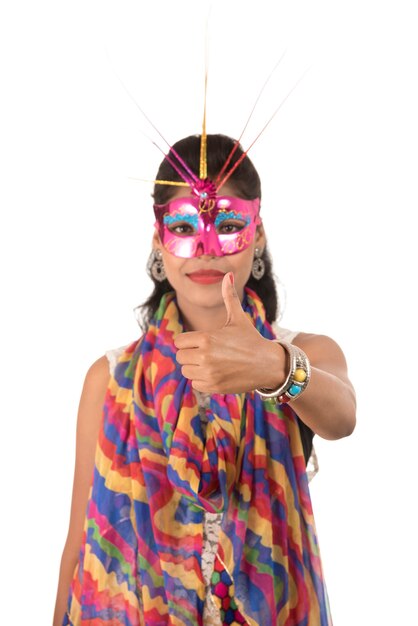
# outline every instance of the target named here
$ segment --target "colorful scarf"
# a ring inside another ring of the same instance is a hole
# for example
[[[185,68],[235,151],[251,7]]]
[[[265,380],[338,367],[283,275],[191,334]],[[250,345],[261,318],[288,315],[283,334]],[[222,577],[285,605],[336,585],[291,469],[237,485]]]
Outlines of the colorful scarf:
[[[205,435],[202,429],[196,396],[175,358],[174,338],[183,328],[174,292],[163,295],[157,312],[142,340],[133,342],[120,357],[106,394],[79,560],[70,589],[68,610],[62,626],[201,626],[205,597],[205,586],[201,568],[204,511],[223,513],[211,587],[223,624],[246,624],[250,626],[330,626],[331,622],[320,559],[297,418],[290,406],[262,400],[255,392],[211,396]],[[264,338],[275,338],[259,296],[247,287],[242,307]]]

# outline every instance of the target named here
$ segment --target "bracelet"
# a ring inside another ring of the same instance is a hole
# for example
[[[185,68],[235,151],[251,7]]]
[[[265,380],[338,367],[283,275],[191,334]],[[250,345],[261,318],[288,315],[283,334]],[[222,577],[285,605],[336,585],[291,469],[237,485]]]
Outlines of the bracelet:
[[[254,389],[260,395],[263,400],[274,399],[280,403],[286,403],[300,396],[307,386],[311,376],[311,369],[309,360],[304,351],[292,344],[287,342],[275,339],[274,341],[280,344],[285,350],[289,357],[289,371],[285,382],[278,388],[274,390],[266,389]]]

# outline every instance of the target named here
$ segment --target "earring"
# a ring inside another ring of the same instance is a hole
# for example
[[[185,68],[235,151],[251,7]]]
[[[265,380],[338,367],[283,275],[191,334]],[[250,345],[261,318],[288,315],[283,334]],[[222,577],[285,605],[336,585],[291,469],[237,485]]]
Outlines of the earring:
[[[263,253],[262,249],[255,247],[255,254],[252,267],[252,276],[257,280],[261,279],[265,272],[265,263],[261,257]]]
[[[162,254],[161,250],[157,249],[153,249],[150,255],[147,266],[150,271],[152,276],[156,281],[161,282],[166,279],[166,274],[162,258]]]

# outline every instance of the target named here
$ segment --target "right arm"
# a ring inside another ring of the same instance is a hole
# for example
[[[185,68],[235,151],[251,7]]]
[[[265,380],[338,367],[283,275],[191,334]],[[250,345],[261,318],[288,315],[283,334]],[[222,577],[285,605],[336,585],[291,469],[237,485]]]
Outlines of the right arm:
[[[71,510],[68,534],[62,554],[53,623],[53,626],[61,626],[66,610],[70,586],[76,565],[78,561],[81,544],[89,492],[93,475],[95,454],[102,414],[105,395],[110,377],[108,360],[106,356],[102,356],[90,367],[86,375],[79,405],[76,436],[76,453]]]

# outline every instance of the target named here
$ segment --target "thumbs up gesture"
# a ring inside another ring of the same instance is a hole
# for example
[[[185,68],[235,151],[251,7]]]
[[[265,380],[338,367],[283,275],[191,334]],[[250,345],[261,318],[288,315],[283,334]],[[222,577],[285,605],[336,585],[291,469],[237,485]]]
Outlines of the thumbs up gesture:
[[[179,334],[174,341],[177,350],[176,359],[181,366],[183,375],[191,380],[193,388],[201,392],[226,394],[246,392],[259,388],[276,388],[286,379],[286,359],[284,349],[278,344],[262,337],[242,308],[240,300],[234,286],[233,275],[231,271],[224,276],[222,284],[222,294],[226,310],[227,321],[222,329],[211,331],[192,331]]]

